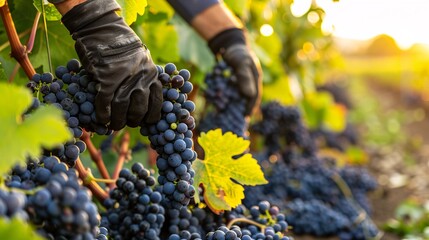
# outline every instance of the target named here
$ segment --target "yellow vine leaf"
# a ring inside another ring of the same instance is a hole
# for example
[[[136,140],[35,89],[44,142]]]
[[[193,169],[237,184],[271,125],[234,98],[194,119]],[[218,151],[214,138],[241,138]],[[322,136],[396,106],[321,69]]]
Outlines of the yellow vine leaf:
[[[0,0],[0,7],[4,6],[5,2],[5,0]]]
[[[229,210],[239,205],[244,197],[244,189],[242,185],[246,185],[253,186],[268,183],[256,159],[254,159],[250,153],[242,154],[248,149],[250,142],[230,132],[223,134],[219,128],[202,134],[198,139],[199,144],[204,150],[205,156],[204,160],[197,159],[192,166],[195,171],[194,186],[197,191],[195,196],[199,195],[198,186],[202,185],[204,189],[204,198],[207,205],[213,212],[220,213],[225,210]],[[232,157],[243,154],[236,159]],[[195,201],[200,202],[196,196]]]
[[[121,7],[121,14],[125,20],[125,21],[129,26],[137,20],[137,15],[143,15],[145,11],[145,9],[147,5],[147,0],[119,0],[117,1]]]

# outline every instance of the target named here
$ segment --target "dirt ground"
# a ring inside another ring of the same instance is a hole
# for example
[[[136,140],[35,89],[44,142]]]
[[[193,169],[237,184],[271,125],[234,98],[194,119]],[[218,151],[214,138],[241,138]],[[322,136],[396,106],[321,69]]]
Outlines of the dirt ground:
[[[425,116],[421,121],[416,121],[401,124],[402,132],[407,138],[405,144],[384,149],[374,149],[370,150],[370,159],[369,170],[377,179],[380,187],[373,193],[370,196],[373,208],[373,220],[379,226],[386,223],[386,221],[394,217],[395,210],[404,200],[412,198],[418,201],[423,202],[429,199],[429,161],[429,102],[423,100],[418,96],[411,93],[375,84],[374,81],[370,81],[370,94],[377,98],[379,103],[383,110],[394,109],[410,112],[416,109],[420,109],[424,112]],[[385,233],[383,239],[389,240],[402,239],[392,234]],[[406,154],[413,159],[411,164],[403,159]]]

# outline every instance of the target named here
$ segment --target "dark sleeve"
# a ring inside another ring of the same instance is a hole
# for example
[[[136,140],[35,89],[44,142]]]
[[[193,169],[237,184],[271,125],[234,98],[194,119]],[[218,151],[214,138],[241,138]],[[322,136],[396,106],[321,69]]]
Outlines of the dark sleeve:
[[[178,14],[189,23],[191,22],[194,17],[209,7],[215,4],[219,3],[219,1],[217,0],[167,0],[169,4],[173,7]]]

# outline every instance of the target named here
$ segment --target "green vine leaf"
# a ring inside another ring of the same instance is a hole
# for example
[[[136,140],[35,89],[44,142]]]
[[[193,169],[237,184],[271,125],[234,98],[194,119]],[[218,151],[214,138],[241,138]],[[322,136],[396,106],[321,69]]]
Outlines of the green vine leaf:
[[[174,9],[164,0],[149,0],[149,11],[153,13],[151,14],[156,14],[163,13],[166,15],[166,19],[168,20],[172,18],[174,14]]]
[[[7,81],[7,77],[5,73],[4,69],[1,62],[0,63],[0,81]]]
[[[199,196],[198,187],[201,184],[204,188],[204,198],[207,205],[213,212],[218,213],[238,206],[244,198],[244,189],[242,185],[248,185],[253,186],[268,183],[256,159],[254,159],[250,153],[242,154],[248,149],[250,142],[230,132],[223,134],[219,128],[202,134],[198,139],[199,143],[204,150],[205,156],[204,160],[197,159],[192,166],[196,173],[194,181],[194,186],[197,190],[195,196]],[[236,159],[232,157],[242,155]],[[194,201],[199,202],[198,197]]]
[[[45,2],[44,0],[33,0],[33,4],[38,11],[42,13],[42,1],[44,2],[44,6],[45,12],[46,20],[51,21],[57,21],[61,20],[61,15],[58,11],[53,4]]]
[[[36,234],[36,233],[29,224],[17,218],[9,219],[11,220],[4,218],[0,218],[0,235],[3,239],[24,240],[43,240],[43,238]]]
[[[224,2],[235,14],[239,16],[243,16],[248,8],[249,8],[250,2],[251,1],[245,0],[225,0]]]
[[[215,59],[213,55],[207,45],[206,41],[201,38],[184,20],[179,17],[175,15],[173,18],[173,22],[177,31],[179,33],[179,51],[180,57],[184,60],[189,62],[196,66],[201,72],[210,72],[215,63]]]
[[[129,26],[137,20],[137,14],[139,15],[143,15],[145,11],[145,9],[147,5],[147,0],[118,0],[117,2],[120,4],[121,8],[121,14],[125,20],[125,21]]]
[[[0,131],[1,135],[0,142],[0,156],[5,160],[0,162],[0,173],[8,171],[12,166],[18,162],[24,162],[27,156],[36,157],[41,154],[41,147],[51,148],[68,140],[72,137],[70,132],[67,127],[60,110],[53,106],[43,106],[38,109],[25,118],[22,117],[23,113],[28,109],[32,102],[32,97],[30,93],[27,89],[13,85],[4,83],[0,83]]]

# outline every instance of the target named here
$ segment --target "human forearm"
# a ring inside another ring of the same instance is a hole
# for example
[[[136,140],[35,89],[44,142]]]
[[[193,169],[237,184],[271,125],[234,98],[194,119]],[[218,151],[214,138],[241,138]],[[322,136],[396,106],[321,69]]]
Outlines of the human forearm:
[[[56,4],[54,3],[55,6],[60,13],[62,15],[63,15],[73,8],[75,6],[81,3],[86,2],[86,0],[67,0]]]
[[[212,6],[206,9],[195,17],[191,22],[191,24],[196,31],[206,40],[210,40],[219,33],[224,31],[228,29],[237,28],[242,28],[242,25],[231,12],[227,7],[220,3]]]

